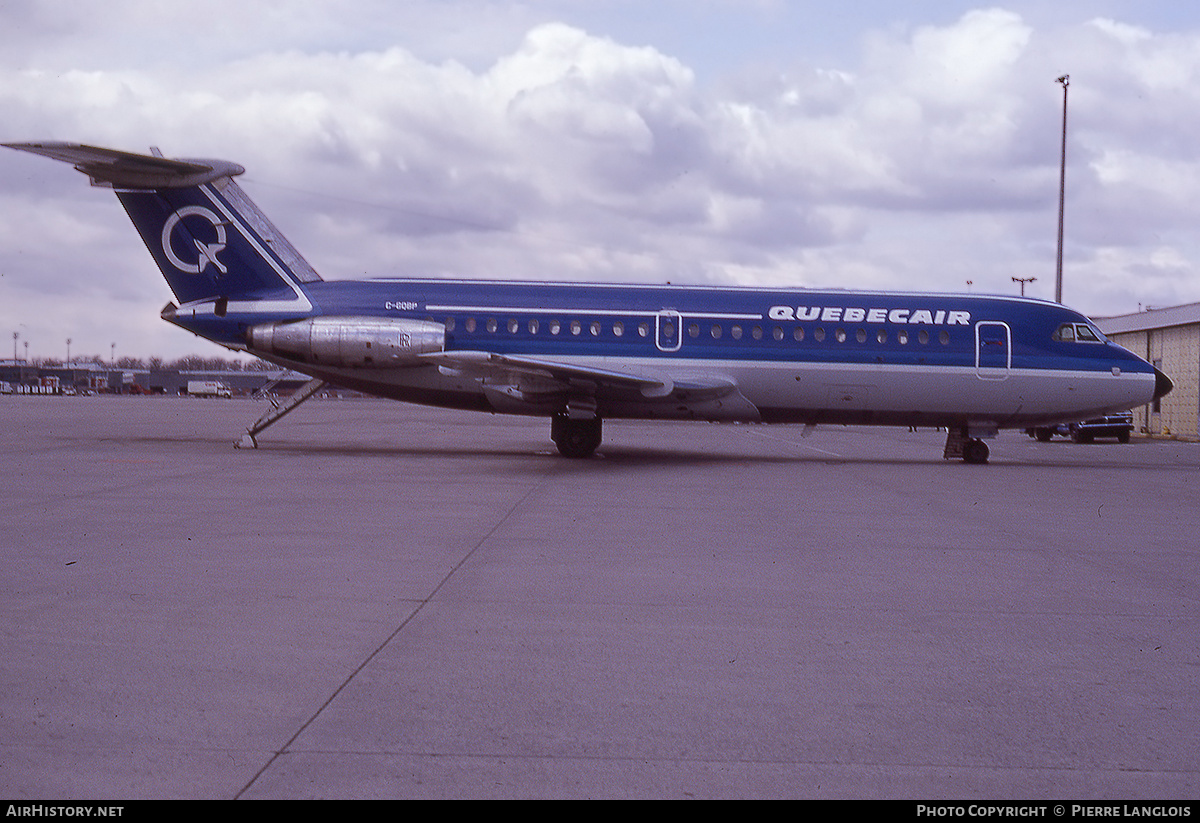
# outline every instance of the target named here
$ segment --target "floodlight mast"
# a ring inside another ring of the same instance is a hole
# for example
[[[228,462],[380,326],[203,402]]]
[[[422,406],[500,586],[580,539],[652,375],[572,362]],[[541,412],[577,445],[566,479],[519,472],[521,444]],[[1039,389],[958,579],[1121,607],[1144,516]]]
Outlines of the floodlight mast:
[[[1012,281],[1020,284],[1021,297],[1025,297],[1025,287],[1027,283],[1034,282],[1038,279],[1036,277],[1020,278],[1013,276]]]
[[[1069,75],[1065,74],[1055,80],[1063,86],[1063,105],[1059,205],[1056,280],[1055,301],[1061,304],[1063,299],[1063,247],[1064,229],[1065,195],[1066,150],[1067,140],[1067,107],[1069,80]]]

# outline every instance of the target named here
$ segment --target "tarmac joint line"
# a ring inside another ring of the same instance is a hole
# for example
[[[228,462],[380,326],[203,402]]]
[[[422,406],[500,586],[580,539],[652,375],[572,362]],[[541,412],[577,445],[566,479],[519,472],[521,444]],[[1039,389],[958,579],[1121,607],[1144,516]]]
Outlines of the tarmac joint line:
[[[232,799],[241,799],[280,757],[288,753],[295,742],[320,716],[349,685],[414,619],[436,596],[445,585],[504,524],[536,493],[544,487],[557,470],[534,484],[515,502],[505,512],[456,564],[442,577],[426,597],[416,602],[417,606],[404,619],[341,683],[317,709],[267,761],[235,795]]]

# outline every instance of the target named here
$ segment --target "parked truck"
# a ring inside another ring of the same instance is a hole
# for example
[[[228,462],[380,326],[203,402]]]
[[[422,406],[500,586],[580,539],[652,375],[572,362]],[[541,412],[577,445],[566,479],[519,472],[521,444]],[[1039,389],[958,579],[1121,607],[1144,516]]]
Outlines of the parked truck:
[[[192,396],[202,397],[230,398],[232,394],[230,387],[222,382],[213,380],[199,380],[197,381],[188,381],[187,386],[187,393]]]

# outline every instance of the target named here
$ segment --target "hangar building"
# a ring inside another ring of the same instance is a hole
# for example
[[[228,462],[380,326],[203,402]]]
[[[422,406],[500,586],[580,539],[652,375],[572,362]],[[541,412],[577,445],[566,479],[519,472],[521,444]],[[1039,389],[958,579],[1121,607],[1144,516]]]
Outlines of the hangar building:
[[[1137,429],[1146,433],[1190,439],[1200,439],[1200,302],[1173,307],[1149,310],[1127,315],[1094,319],[1095,323],[1110,339],[1146,359],[1174,380],[1174,391],[1152,404],[1134,410],[1134,424]]]

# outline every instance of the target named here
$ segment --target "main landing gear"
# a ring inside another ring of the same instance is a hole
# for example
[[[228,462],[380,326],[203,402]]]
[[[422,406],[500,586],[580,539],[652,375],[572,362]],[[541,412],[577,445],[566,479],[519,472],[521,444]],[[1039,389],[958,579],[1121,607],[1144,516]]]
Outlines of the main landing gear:
[[[972,433],[965,427],[950,427],[944,451],[944,459],[962,459],[964,463],[977,464],[987,464],[989,457],[990,451],[986,443],[979,437],[970,437]]]
[[[602,437],[602,420],[597,416],[586,418],[572,418],[569,411],[555,414],[551,421],[551,437],[561,455],[570,458],[582,459],[590,457],[600,445]]]

